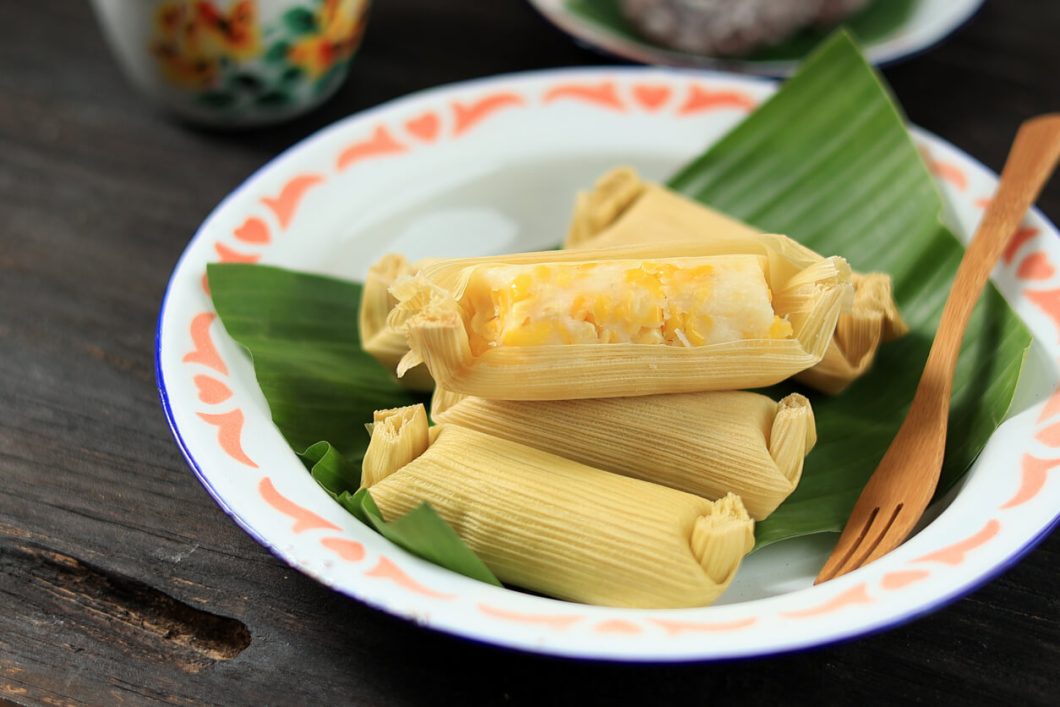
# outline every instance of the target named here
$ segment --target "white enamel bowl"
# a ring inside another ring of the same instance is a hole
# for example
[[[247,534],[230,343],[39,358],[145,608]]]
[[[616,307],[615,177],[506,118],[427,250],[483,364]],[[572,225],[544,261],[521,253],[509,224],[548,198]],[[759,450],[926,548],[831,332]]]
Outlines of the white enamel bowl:
[[[1060,398],[1056,391],[1060,305],[1060,251],[1054,227],[1033,212],[994,279],[1036,338],[1011,418],[1000,427],[948,506],[925,529],[883,560],[830,583],[813,588],[812,578],[836,538],[823,536],[781,543],[750,556],[723,600],[710,608],[662,611],[615,609],[572,604],[477,583],[410,556],[353,519],[316,485],[273,425],[248,360],[220,326],[202,283],[206,262],[221,260],[252,261],[359,279],[376,257],[395,249],[411,257],[484,254],[553,247],[564,232],[572,195],[611,165],[629,162],[651,178],[663,178],[729,129],[775,89],[768,82],[719,74],[666,72],[647,68],[557,71],[498,77],[426,91],[348,118],[313,136],[270,162],[223,201],[193,238],[171,278],[159,321],[157,366],[160,393],[175,436],[197,477],[232,518],[283,560],[331,587],[380,609],[440,630],[495,644],[552,654],[625,660],[697,660],[759,655],[826,643],[896,625],[962,595],[1016,560],[1055,525],[1060,498],[1060,439]],[[915,133],[952,207],[951,225],[965,240],[971,232],[996,184],[995,176],[955,148],[923,132]]]

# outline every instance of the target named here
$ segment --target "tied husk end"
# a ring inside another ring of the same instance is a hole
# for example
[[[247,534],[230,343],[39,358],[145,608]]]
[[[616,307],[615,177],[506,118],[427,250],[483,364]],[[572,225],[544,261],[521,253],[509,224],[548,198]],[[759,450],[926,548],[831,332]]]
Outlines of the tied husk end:
[[[816,365],[826,353],[841,315],[850,309],[853,299],[853,290],[850,284],[851,271],[844,258],[833,256],[819,261],[805,268],[790,279],[782,290],[775,293],[773,305],[777,314],[788,319],[802,348],[815,359],[809,366]]]
[[[469,367],[473,360],[466,328],[459,302],[449,291],[433,283],[422,275],[402,277],[390,288],[397,302],[388,319],[388,325],[393,329],[404,333],[409,349],[399,363],[396,372],[399,378],[422,362],[438,386],[447,389],[456,389],[460,386],[459,373]]]
[[[362,463],[361,488],[368,488],[383,480],[424,453],[429,445],[429,426],[425,409],[421,404],[399,408],[376,411],[373,416],[373,421],[370,431],[371,438]]]
[[[816,427],[812,408],[808,399],[799,394],[792,394],[779,401],[769,436],[769,453],[775,462],[779,472],[790,485],[791,492],[795,489],[800,481],[804,466],[805,458],[817,443]],[[761,517],[767,517],[786,498],[786,494],[771,508]]]
[[[849,311],[839,317],[834,335],[820,363],[796,376],[799,382],[832,395],[840,393],[871,368],[880,345],[903,336],[908,332],[908,327],[902,318],[893,297],[891,277],[883,273],[853,273],[851,280],[854,290],[853,305]]]
[[[363,349],[392,374],[396,371],[408,351],[408,345],[404,334],[389,324],[389,316],[397,302],[389,290],[396,281],[415,272],[416,268],[399,254],[386,254],[370,268],[364,280],[359,311],[359,329]],[[433,381],[425,368],[421,367],[410,370],[411,366],[406,366],[406,370],[398,377],[401,384],[412,391],[429,392],[433,387]]]
[[[754,522],[749,516],[739,496],[730,493],[713,503],[709,513],[696,519],[690,541],[692,551],[697,561],[717,587],[717,594],[707,601],[713,602],[730,584],[745,555],[751,550],[754,544]]]

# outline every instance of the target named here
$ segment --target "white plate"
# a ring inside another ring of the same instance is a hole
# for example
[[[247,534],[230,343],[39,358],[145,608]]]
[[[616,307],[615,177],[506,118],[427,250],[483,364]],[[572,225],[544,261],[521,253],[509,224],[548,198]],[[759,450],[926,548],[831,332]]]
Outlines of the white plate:
[[[193,238],[172,276],[163,305],[158,330],[157,371],[161,396],[175,436],[199,479],[234,520],[282,559],[325,584],[383,610],[441,630],[501,645],[562,655],[631,660],[686,660],[758,655],[824,643],[897,624],[961,595],[1014,561],[1055,524],[1060,501],[1060,464],[1060,393],[1055,393],[1060,319],[1060,251],[1053,226],[1034,212],[995,279],[1032,331],[1037,341],[1014,415],[996,432],[955,499],[935,521],[898,550],[866,568],[819,587],[810,585],[835,536],[780,543],[750,557],[720,604],[704,609],[653,611],[583,606],[488,586],[441,569],[403,552],[353,519],[316,485],[273,425],[248,359],[223,331],[202,285],[207,261],[253,261],[359,279],[377,256],[397,248],[414,259],[425,255],[468,255],[551,247],[562,237],[573,193],[610,166],[629,162],[651,178],[663,178],[734,125],[775,89],[770,82],[709,73],[678,73],[649,69],[551,71],[493,78],[423,92],[346,119],[313,136],[272,161],[225,199]],[[953,226],[967,238],[995,187],[995,177],[978,163],[935,137],[916,133],[953,208]]]
[[[632,38],[571,11],[568,7],[568,0],[528,0],[540,13],[561,30],[590,47],[627,60],[648,64],[722,69],[766,76],[788,76],[797,68],[799,61],[777,60],[724,59],[668,49],[644,39]],[[870,61],[878,65],[889,64],[922,52],[943,39],[971,18],[984,0],[918,0],[907,20],[892,33],[867,43],[863,48]],[[875,0],[882,3],[890,0]]]

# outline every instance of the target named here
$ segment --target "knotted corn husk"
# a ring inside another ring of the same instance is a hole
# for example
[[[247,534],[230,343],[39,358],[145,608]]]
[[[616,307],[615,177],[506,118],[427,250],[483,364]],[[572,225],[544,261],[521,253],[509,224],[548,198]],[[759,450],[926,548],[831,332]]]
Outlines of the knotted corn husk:
[[[370,268],[363,284],[359,313],[359,326],[362,348],[389,371],[394,372],[402,357],[408,353],[408,346],[403,333],[387,325],[387,318],[396,301],[388,290],[397,278],[417,272],[425,261],[412,265],[400,254],[387,254]],[[407,388],[419,391],[429,391],[435,386],[425,366],[415,366],[398,380]]]
[[[686,198],[661,186],[643,182],[631,168],[618,168],[602,176],[591,191],[578,194],[565,248],[609,248],[644,243],[695,242],[710,238],[754,237],[759,231],[741,222]],[[839,393],[871,367],[880,344],[902,336],[908,331],[893,299],[890,276],[883,273],[853,274],[852,281],[855,292],[854,307],[841,316],[832,342],[820,363],[796,377],[800,382],[830,394]]]
[[[411,349],[398,366],[397,375],[423,361],[438,385],[450,391],[492,399],[525,400],[556,400],[617,397],[761,387],[777,383],[816,364],[824,355],[841,312],[851,305],[850,269],[841,257],[823,258],[782,235],[756,234],[752,237],[667,244],[661,247],[641,245],[595,251],[573,250],[438,261],[423,268],[417,275],[400,279],[390,288],[398,303],[387,320],[389,325],[404,332]],[[613,260],[679,259],[748,253],[763,259],[766,282],[773,296],[773,310],[792,325],[793,337],[784,339],[748,339],[686,348],[674,346],[626,343],[519,346],[498,346],[473,356],[460,301],[476,268],[510,264],[589,263]]]
[[[361,478],[386,519],[394,520],[427,501],[502,582],[571,601],[610,606],[644,608],[676,608],[708,605],[719,597],[731,581],[744,555],[753,547],[753,525],[738,496],[730,495],[714,502],[676,490],[611,473],[503,439],[453,425],[428,426],[422,405],[377,412]]]
[[[794,490],[801,476],[804,459],[817,441],[814,420],[809,400],[795,393],[776,402],[763,395],[747,392],[714,392],[590,400],[546,401],[504,401],[462,396],[436,389],[430,414],[437,423],[464,427],[547,451],[604,470],[652,482],[714,500],[730,492],[738,494],[752,519],[763,520]]]
[[[901,317],[893,297],[890,275],[882,273],[852,274],[851,282],[854,288],[854,301],[852,309],[840,316],[833,338],[821,362],[796,376],[797,381],[828,394],[838,394],[870,369],[881,344],[904,336],[908,331],[908,327]]]

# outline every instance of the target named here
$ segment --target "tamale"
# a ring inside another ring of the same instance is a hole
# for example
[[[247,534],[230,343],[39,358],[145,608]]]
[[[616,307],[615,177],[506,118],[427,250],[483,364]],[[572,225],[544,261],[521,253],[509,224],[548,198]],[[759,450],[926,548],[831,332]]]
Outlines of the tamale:
[[[393,520],[427,501],[502,582],[571,601],[618,607],[669,608],[704,606],[716,600],[731,581],[744,555],[753,547],[753,523],[738,497],[730,494],[717,502],[605,471],[474,430],[443,424],[429,429],[421,406],[376,412],[371,442],[364,460],[363,482],[386,519]]]
[[[424,361],[438,385],[450,391],[492,399],[541,400],[614,397],[759,387],[777,383],[817,363],[825,352],[840,313],[850,304],[849,268],[841,257],[823,258],[779,235],[759,234],[752,238],[589,251],[564,251],[436,261],[412,277],[399,278],[390,290],[398,302],[387,323],[405,333],[411,350],[398,366],[398,375]]]
[[[591,191],[578,194],[565,248],[610,248],[641,243],[698,242],[713,238],[755,237],[759,230],[660,186],[642,181],[633,169],[618,168],[602,176]],[[900,315],[891,293],[890,277],[883,273],[853,274],[852,281],[855,292],[854,307],[840,317],[834,337],[820,363],[796,376],[799,381],[824,392],[834,394],[840,392],[870,368],[880,344],[903,335],[909,330]]]
[[[527,401],[488,400],[454,394],[439,388],[435,392],[430,416],[438,423],[464,427],[533,447],[604,470],[668,486],[713,500],[732,492],[738,494],[752,519],[763,520],[794,490],[801,476],[804,459],[817,441],[811,404],[803,395],[791,394],[778,403],[766,396],[749,392],[706,392],[593,400]]]

